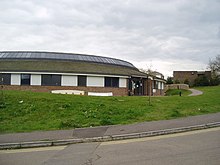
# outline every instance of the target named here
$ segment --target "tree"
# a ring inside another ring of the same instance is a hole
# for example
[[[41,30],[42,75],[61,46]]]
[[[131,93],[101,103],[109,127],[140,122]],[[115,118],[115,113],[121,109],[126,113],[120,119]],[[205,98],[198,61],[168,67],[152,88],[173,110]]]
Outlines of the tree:
[[[149,76],[153,76],[153,72],[151,68],[145,69],[142,68],[138,70],[140,71],[149,75]],[[150,90],[148,96],[149,94],[148,101],[149,105],[151,105],[151,99],[152,89],[148,89]],[[149,81],[148,80],[148,82],[149,82]]]
[[[194,86],[209,86],[209,84],[210,84],[208,79],[207,76],[203,75],[201,76],[199,76],[199,77],[195,79],[194,84]]]
[[[173,84],[173,78],[171,77],[167,77],[167,84]]]
[[[189,86],[190,83],[188,79],[185,79],[184,82],[184,84],[188,84]]]
[[[214,60],[211,60],[210,58],[209,65],[209,69],[211,69],[212,75],[210,83],[210,85],[219,85],[220,83],[220,55],[217,55]]]
[[[176,84],[180,84],[180,82],[177,78],[177,80],[174,80],[175,85]]]
[[[216,72],[220,72],[220,55],[217,55],[214,60],[211,60],[210,58],[209,64],[209,68],[212,70],[210,71]]]

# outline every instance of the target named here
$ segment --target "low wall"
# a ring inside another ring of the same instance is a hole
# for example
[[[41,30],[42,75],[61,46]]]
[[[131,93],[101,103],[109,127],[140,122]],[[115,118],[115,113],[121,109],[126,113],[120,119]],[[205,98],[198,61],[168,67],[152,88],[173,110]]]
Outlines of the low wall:
[[[166,85],[165,88],[166,90],[171,89],[181,89],[188,90],[189,89],[189,85],[185,84],[168,84],[170,85]]]

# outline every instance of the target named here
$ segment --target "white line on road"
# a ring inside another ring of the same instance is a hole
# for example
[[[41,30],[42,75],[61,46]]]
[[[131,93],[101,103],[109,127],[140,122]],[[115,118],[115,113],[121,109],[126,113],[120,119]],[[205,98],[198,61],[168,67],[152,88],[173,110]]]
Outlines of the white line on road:
[[[218,128],[213,128],[201,130],[194,131],[188,132],[179,133],[173,134],[165,135],[150,137],[141,138],[133,139],[124,140],[114,141],[104,142],[99,145],[107,145],[122,144],[137,142],[141,142],[145,141],[156,140],[168,138],[183,136],[196,134],[208,132],[215,131],[219,131],[220,129],[220,127],[216,127]]]

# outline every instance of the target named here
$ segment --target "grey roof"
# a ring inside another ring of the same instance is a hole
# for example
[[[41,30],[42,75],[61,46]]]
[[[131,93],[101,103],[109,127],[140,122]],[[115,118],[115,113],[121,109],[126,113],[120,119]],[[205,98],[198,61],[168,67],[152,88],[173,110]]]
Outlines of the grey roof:
[[[115,65],[129,67],[135,68],[136,67],[132,64],[126,61],[121,60],[113,58],[105,57],[90,55],[81,54],[67,53],[50,52],[46,52],[28,51],[1,51],[0,54],[0,58],[1,60],[6,59],[14,59],[37,60],[54,60],[61,61],[59,60],[66,61],[71,61],[86,62],[99,63]]]
[[[85,55],[66,53],[44,52],[39,52],[21,51],[17,52],[13,51],[2,51],[0,54],[0,72],[36,72],[71,73],[94,74],[117,75],[147,77],[147,75],[141,72],[134,66],[130,63],[125,61],[112,58],[89,55]]]

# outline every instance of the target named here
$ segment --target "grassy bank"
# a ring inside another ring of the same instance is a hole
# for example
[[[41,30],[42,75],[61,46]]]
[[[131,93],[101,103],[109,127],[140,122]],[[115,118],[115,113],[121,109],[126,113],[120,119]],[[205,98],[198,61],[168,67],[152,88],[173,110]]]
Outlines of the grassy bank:
[[[126,124],[138,122],[169,119],[187,116],[218,112],[220,111],[220,86],[216,87],[208,87],[196,88],[203,91],[204,95],[193,97],[189,97],[185,94],[181,97],[177,95],[162,97],[152,97],[151,100],[152,105],[148,105],[148,97],[94,97],[84,96],[62,95],[57,94],[41,93],[18,91],[4,91],[4,103],[6,104],[0,106],[0,133],[11,132],[20,132],[38,130],[49,130],[96,126],[114,124]]]
[[[181,96],[187,96],[192,93],[188,90],[180,89],[174,89],[166,91],[166,96],[179,96],[181,92]]]

